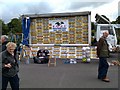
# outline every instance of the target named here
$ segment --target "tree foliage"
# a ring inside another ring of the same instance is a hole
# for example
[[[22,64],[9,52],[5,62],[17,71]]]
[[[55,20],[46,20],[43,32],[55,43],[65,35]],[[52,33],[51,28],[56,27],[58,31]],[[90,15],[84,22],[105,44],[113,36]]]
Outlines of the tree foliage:
[[[4,21],[0,20],[1,27],[2,31],[2,35],[8,34],[9,29],[8,28],[7,24],[4,23]]]
[[[21,20],[16,18],[13,18],[9,23],[5,24],[4,21],[0,20],[0,23],[2,27],[2,35],[7,35],[11,33],[15,34],[18,33],[22,33],[22,29]]]
[[[10,29],[9,33],[13,33],[13,34],[17,33],[21,33],[22,32],[22,28],[21,21],[20,19],[15,18],[11,20],[12,21],[8,23],[8,28]]]
[[[120,16],[118,16],[116,20],[117,24],[120,24]]]
[[[116,19],[116,21],[113,21],[110,23],[115,24],[120,24],[120,17],[119,15]]]

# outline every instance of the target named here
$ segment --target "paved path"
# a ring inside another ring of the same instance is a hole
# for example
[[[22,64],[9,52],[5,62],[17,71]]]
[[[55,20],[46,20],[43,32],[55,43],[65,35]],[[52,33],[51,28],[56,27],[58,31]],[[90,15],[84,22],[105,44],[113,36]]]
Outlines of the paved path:
[[[19,71],[20,79],[20,87],[23,88],[105,88],[118,88],[118,66],[111,66],[109,67],[108,76],[109,77],[111,82],[109,83],[107,83],[97,79],[97,72],[98,64],[98,60],[91,60],[91,62],[89,63],[81,63],[81,59],[77,64],[65,64],[64,65],[63,60],[58,59],[60,60],[57,60],[57,66],[55,67],[48,67],[47,64],[37,64],[29,63],[31,64],[20,63],[20,73]],[[115,59],[117,58],[113,58],[113,55],[109,60],[109,61]],[[114,90],[116,89],[112,89]]]

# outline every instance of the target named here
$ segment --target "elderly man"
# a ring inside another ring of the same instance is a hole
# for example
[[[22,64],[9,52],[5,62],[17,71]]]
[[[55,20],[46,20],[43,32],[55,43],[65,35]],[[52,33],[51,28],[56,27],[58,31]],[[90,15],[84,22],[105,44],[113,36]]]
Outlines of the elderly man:
[[[109,47],[107,42],[106,39],[108,37],[109,33],[108,32],[104,32],[103,35],[99,40],[97,44],[97,56],[99,57],[99,61],[98,74],[98,79],[102,79],[101,80],[106,82],[110,82],[111,81],[107,78],[107,74],[109,66],[107,62],[107,58],[109,57],[109,51],[108,47]]]
[[[2,58],[2,90],[6,90],[8,83],[9,81],[12,89],[13,90],[19,90],[19,78],[17,72],[18,74],[19,69],[17,61],[16,56],[14,53],[15,47],[16,49],[16,44],[12,42],[8,42],[6,46],[7,47],[5,51],[4,49],[4,51],[0,53],[1,55],[0,54],[1,57],[0,58]]]
[[[8,36],[4,35],[2,35],[1,38],[2,47],[2,51],[6,50],[6,45],[8,42]]]

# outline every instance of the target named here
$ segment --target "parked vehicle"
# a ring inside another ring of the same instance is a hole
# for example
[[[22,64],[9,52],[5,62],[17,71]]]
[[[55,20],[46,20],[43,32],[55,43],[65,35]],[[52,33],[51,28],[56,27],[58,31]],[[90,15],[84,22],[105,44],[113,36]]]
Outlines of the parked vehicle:
[[[116,47],[117,47],[117,38],[114,25],[110,24],[97,24],[96,33],[96,40],[98,41],[103,34],[103,32],[107,31],[108,33],[109,31],[109,34],[107,38],[107,41],[109,45],[109,49],[111,52],[113,48]]]
[[[96,21],[96,33],[95,38],[96,36],[96,41],[98,41],[103,34],[103,32],[106,32],[104,31],[109,32],[109,34],[107,38],[107,41],[109,45],[109,49],[111,52],[115,50],[113,49],[117,47],[117,37],[115,29],[115,25],[110,23],[111,22],[102,16],[97,14],[96,13],[96,17],[99,19]],[[102,22],[102,24],[100,24],[97,22]]]

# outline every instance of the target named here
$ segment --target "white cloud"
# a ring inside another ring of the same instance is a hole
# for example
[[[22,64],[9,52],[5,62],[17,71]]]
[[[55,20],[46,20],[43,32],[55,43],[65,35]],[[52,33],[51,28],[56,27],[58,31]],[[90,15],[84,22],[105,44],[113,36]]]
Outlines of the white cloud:
[[[110,19],[110,21],[112,21],[115,20],[117,17],[118,16],[118,0],[114,0],[113,2],[103,5],[97,8],[96,8],[92,10],[92,16],[94,16],[97,12],[98,14],[107,16]],[[92,18],[93,18],[93,17]]]
[[[89,7],[83,7],[75,11],[91,11],[91,20],[95,22],[95,16],[98,12],[99,15],[104,15],[110,19],[110,21],[115,21],[118,16],[118,0],[113,0],[115,1],[107,2],[103,2],[99,3],[101,2],[97,2],[95,3],[94,1],[94,4],[89,3]]]
[[[118,14],[118,0],[100,0],[99,2],[96,0],[1,0],[0,3],[1,8],[0,9],[0,15],[2,15],[3,20],[6,22],[11,21],[9,20],[13,18],[14,17],[19,17],[19,15],[26,14],[44,13],[57,12],[57,13],[64,12],[75,12],[79,11],[77,12],[84,11],[91,11],[91,17],[92,19],[90,20],[94,21],[95,19],[96,12],[97,13],[101,15],[105,15],[106,16],[112,21],[116,19]],[[94,3],[95,2],[97,3]]]

